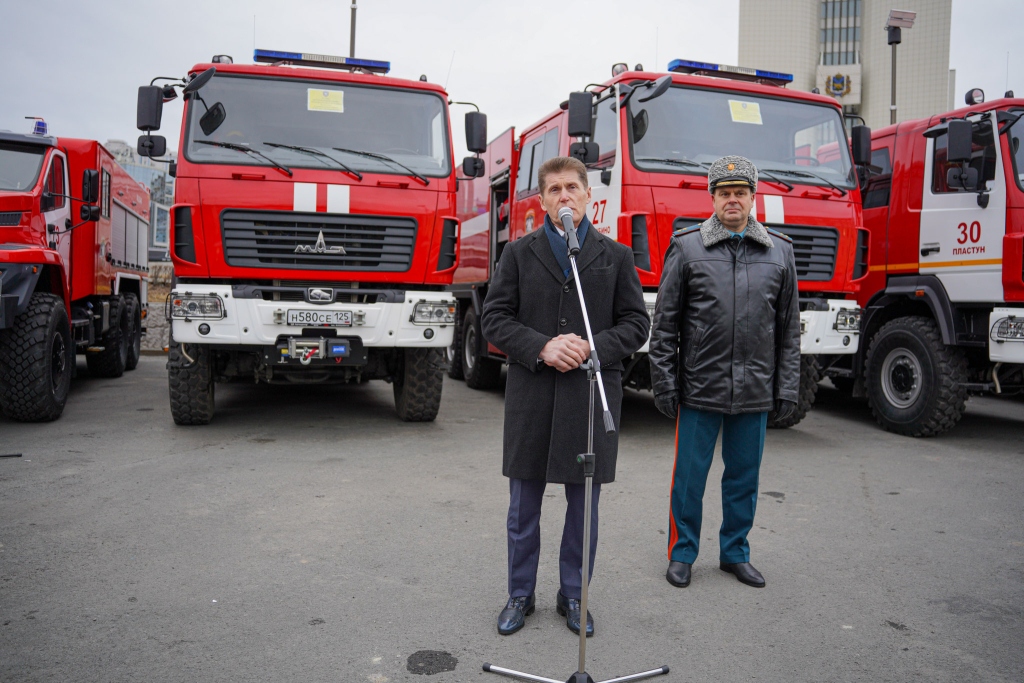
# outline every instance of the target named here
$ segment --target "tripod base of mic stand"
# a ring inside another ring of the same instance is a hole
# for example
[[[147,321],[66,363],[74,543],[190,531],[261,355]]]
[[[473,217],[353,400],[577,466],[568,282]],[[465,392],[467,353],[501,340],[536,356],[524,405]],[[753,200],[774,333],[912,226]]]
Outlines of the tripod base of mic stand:
[[[594,679],[586,672],[574,672],[568,680],[563,682],[559,679],[554,679],[500,667],[485,663],[482,671],[489,672],[538,683],[595,683]],[[669,667],[664,666],[660,668],[610,679],[599,683],[625,683],[653,677],[669,673]]]

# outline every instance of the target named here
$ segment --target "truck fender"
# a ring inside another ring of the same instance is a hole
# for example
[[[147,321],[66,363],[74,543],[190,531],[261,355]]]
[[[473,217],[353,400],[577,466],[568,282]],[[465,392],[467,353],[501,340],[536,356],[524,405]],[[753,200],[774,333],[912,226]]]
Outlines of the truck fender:
[[[928,306],[935,320],[939,327],[943,343],[947,345],[955,345],[956,333],[952,305],[940,280],[935,275],[907,275],[890,277],[883,297],[877,302],[870,304],[874,306],[884,306],[888,297],[899,298],[908,298],[918,301],[923,300]]]

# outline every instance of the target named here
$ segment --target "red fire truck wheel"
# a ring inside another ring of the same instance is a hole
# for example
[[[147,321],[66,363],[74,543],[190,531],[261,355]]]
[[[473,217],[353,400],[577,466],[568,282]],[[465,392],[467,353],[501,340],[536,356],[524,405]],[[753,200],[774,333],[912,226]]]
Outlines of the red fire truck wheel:
[[[899,434],[918,437],[937,435],[953,427],[962,416],[967,398],[964,382],[967,378],[967,362],[961,350],[944,344],[938,327],[932,319],[921,316],[908,316],[895,319],[882,326],[871,340],[866,359],[865,381],[869,404],[876,419],[884,429]]]
[[[17,318],[13,327],[0,332],[0,407],[8,418],[26,422],[53,421],[61,416],[69,392],[74,356],[68,314],[60,296],[44,293],[34,293],[31,298],[28,309]]]

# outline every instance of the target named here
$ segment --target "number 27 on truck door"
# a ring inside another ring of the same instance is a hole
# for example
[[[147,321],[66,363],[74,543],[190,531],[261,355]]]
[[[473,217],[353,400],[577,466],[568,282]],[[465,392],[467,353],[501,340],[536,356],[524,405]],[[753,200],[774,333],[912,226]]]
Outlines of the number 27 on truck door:
[[[602,222],[606,208],[607,200],[603,200],[597,201],[593,204],[594,215],[591,222],[596,225]]]

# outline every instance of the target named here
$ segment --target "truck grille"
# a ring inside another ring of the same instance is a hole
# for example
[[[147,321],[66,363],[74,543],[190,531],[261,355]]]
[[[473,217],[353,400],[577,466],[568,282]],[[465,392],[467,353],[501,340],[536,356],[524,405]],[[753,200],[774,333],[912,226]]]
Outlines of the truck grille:
[[[805,281],[829,281],[833,277],[839,242],[839,232],[834,228],[827,227],[766,224],[767,226],[784,234],[792,239],[798,279]]]
[[[226,210],[221,215],[222,236],[226,263],[231,266],[307,270],[337,270],[399,272],[407,271],[411,266],[416,239],[417,224],[415,218],[368,215],[327,215],[314,213]],[[317,246],[321,232],[326,250],[311,253]],[[340,245],[345,253],[323,253]],[[311,251],[296,253],[296,247],[308,247]]]

